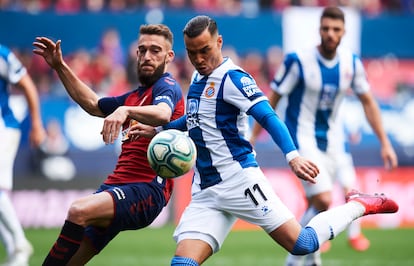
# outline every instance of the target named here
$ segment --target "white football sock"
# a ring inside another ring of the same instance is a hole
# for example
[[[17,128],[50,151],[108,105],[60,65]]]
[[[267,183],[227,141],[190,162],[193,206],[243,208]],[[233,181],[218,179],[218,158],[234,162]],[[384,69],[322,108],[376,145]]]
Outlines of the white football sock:
[[[5,226],[1,221],[0,223],[0,240],[3,244],[4,245],[7,256],[9,258],[11,257],[15,250],[14,240],[12,236]]]
[[[9,197],[5,191],[0,191],[0,223],[3,223],[4,229],[8,230],[14,241],[16,247],[24,246],[27,242],[23,229],[18,218],[11,201],[10,201]]]
[[[336,237],[339,233],[343,231],[349,226],[351,222],[358,218],[362,216],[365,211],[365,209],[363,205],[357,202],[351,201],[347,203],[330,209],[317,215],[311,220],[307,226],[309,226],[313,228],[317,234],[319,243],[321,244],[330,239]]]

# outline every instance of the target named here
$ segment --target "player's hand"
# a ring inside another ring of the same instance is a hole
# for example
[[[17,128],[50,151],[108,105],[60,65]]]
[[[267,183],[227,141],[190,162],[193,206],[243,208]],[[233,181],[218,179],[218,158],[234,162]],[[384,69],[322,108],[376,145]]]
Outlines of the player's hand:
[[[114,142],[118,137],[121,130],[122,125],[126,120],[128,117],[127,107],[126,106],[122,106],[117,108],[114,112],[105,118],[104,121],[103,128],[101,132],[103,139],[103,141],[107,144],[113,144]]]
[[[397,156],[392,146],[391,145],[387,145],[387,146],[382,147],[381,151],[381,155],[384,163],[384,165],[387,170],[391,170],[397,167],[398,165],[398,161]]]
[[[45,129],[43,127],[39,126],[40,127],[32,127],[32,128],[29,135],[30,143],[32,147],[39,147],[45,140],[47,136],[46,133]]]
[[[156,131],[155,127],[138,122],[133,124],[130,128],[128,135],[131,140],[135,140],[142,136],[142,137],[151,138],[156,135]]]
[[[37,54],[43,57],[45,60],[49,65],[51,68],[55,69],[60,65],[62,64],[63,60],[63,58],[61,48],[61,40],[58,40],[56,43],[50,39],[45,37],[36,37],[36,41],[32,43],[37,48],[33,49],[33,53]]]
[[[304,180],[314,184],[316,183],[316,178],[319,173],[319,170],[317,166],[312,162],[300,156],[299,156],[289,161],[289,165],[296,176]]]

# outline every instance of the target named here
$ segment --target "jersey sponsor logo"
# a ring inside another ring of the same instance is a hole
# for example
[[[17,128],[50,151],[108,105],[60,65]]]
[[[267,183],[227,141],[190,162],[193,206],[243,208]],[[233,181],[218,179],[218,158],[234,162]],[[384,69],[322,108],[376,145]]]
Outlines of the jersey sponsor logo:
[[[196,99],[188,99],[187,104],[187,126],[188,130],[199,126],[198,112],[199,106],[199,101]]]
[[[205,96],[206,98],[210,98],[214,96],[215,92],[215,83],[213,82],[211,82],[209,87],[205,90]]]
[[[122,142],[124,142],[128,140],[129,140],[129,134],[130,128],[134,125],[138,123],[139,122],[133,119],[130,119],[129,124],[129,125],[126,129],[122,130],[121,135],[122,133]]]
[[[245,93],[246,93],[247,97],[250,97],[256,94],[256,93],[260,93],[260,91],[255,82],[252,78],[246,77],[245,76],[241,78],[240,81],[243,87],[242,88]]]
[[[334,84],[325,84],[322,89],[321,94],[318,110],[330,110],[333,108],[338,89],[336,85]]]

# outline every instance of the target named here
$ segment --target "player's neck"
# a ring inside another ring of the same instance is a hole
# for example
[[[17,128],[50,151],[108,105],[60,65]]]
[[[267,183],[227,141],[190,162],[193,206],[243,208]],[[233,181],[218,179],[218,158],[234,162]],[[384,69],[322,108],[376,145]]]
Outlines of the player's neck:
[[[318,47],[317,45],[317,48],[319,52],[322,57],[328,60],[331,60],[335,58],[336,56],[336,49],[333,51],[328,51],[324,49],[323,48],[320,44]]]

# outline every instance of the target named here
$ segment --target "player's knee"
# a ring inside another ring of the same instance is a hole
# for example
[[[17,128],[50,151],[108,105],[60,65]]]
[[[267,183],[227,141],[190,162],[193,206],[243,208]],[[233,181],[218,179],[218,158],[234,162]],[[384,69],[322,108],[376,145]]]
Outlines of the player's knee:
[[[304,255],[312,253],[319,249],[319,244],[318,240],[317,235],[313,228],[309,227],[304,227],[306,228],[302,228],[294,247],[292,251],[291,250],[291,254],[296,255]]]
[[[67,219],[72,222],[77,224],[85,226],[85,219],[87,212],[87,211],[82,203],[78,201],[74,201],[71,205],[68,211],[68,214]]]
[[[194,260],[190,258],[184,257],[176,256],[172,258],[171,262],[171,266],[199,266],[199,264]]]
[[[332,202],[332,198],[330,193],[322,193],[318,195],[312,198],[311,197],[310,203],[316,210],[320,212],[322,211],[326,211],[330,206]]]

